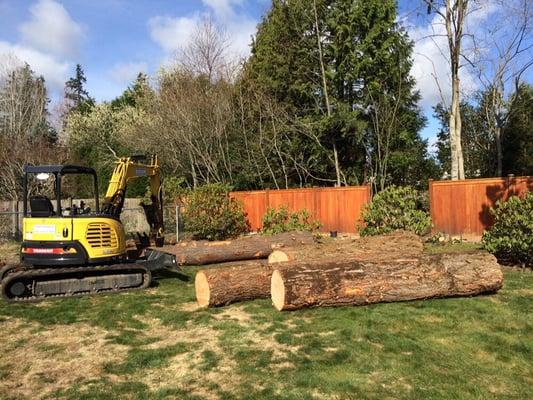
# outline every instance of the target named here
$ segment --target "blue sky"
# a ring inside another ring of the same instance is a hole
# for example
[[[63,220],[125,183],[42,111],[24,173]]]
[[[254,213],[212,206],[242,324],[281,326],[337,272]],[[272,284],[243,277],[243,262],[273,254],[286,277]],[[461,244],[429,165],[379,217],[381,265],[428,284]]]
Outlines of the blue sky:
[[[184,26],[188,20],[193,21],[205,13],[214,13],[222,23],[236,19],[246,20],[249,36],[253,33],[251,29],[269,5],[266,1],[249,2],[208,0],[186,1],[70,0],[63,1],[43,0],[0,0],[0,54],[3,47],[14,53],[19,58],[27,58],[32,67],[45,75],[52,92],[61,91],[61,83],[72,74],[76,62],[82,64],[88,79],[87,86],[90,94],[100,100],[108,100],[120,94],[139,70],[153,74],[165,60],[171,57],[173,42],[162,36],[156,37],[157,28],[166,29],[170,36],[176,28],[179,35],[179,27],[171,24],[181,18]],[[57,32],[48,39],[52,41],[67,41],[72,43],[61,51],[53,51],[28,37],[20,27],[29,24],[42,37],[49,36],[49,28],[58,24],[62,25],[62,32]],[[43,61],[29,50],[45,54],[53,54],[53,60]],[[225,4],[229,4],[234,15],[226,15]],[[175,41],[179,45],[179,36]]]
[[[270,5],[270,0],[197,0],[191,1],[149,0],[0,0],[0,61],[12,56],[29,63],[36,72],[43,74],[47,82],[52,98],[60,98],[64,81],[72,76],[76,62],[83,65],[88,80],[87,87],[90,94],[98,100],[109,100],[120,94],[140,71],[155,74],[162,64],[169,61],[177,49],[187,44],[189,32],[202,15],[209,14],[219,23],[225,26],[228,34],[233,43],[231,49],[234,55],[245,56],[249,53],[248,44],[257,24]],[[413,74],[417,80],[422,97],[421,105],[428,119],[428,125],[421,134],[433,142],[439,126],[431,116],[431,107],[442,98],[433,76],[438,76],[444,83],[447,78],[447,64],[438,47],[440,39],[428,39],[428,35],[439,32],[442,27],[434,17],[425,15],[425,7],[421,7],[421,0],[400,0],[400,19],[415,42]],[[487,6],[472,16],[471,23],[474,28],[495,17],[498,11],[493,0],[487,0]],[[462,78],[463,85],[469,90],[476,90],[479,86],[474,75],[464,71]],[[440,47],[445,48],[441,40]]]

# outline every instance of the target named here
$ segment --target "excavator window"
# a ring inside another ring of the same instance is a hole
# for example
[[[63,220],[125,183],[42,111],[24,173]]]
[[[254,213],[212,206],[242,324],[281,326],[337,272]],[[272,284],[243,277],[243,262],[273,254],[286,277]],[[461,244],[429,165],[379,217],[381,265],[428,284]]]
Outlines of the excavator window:
[[[69,165],[54,165],[34,166],[26,165],[24,169],[23,183],[24,195],[23,200],[24,214],[33,217],[49,217],[53,216],[64,217],[83,216],[96,214],[100,213],[96,172],[92,168]]]
[[[54,208],[51,201],[47,196],[41,195],[30,196],[30,209],[31,217],[50,217],[55,215]]]

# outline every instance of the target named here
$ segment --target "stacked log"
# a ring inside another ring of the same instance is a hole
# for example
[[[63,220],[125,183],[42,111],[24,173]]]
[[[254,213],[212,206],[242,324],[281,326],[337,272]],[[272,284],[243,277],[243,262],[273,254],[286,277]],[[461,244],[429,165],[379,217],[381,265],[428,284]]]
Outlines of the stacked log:
[[[502,286],[503,274],[494,257],[486,252],[478,252],[432,255],[423,254],[423,244],[417,236],[404,233],[396,233],[390,235],[363,239],[347,243],[328,243],[277,248],[272,254],[282,254],[292,261],[268,263],[255,261],[232,263],[221,267],[199,271],[196,276],[195,283],[197,302],[202,307],[221,306],[236,302],[270,297],[277,310],[295,310],[307,307],[355,305],[412,300],[438,297],[469,296],[497,291]]]
[[[304,245],[310,245],[315,241],[311,232],[291,232],[270,236],[252,236],[223,241],[195,241],[185,242],[172,246],[164,246],[156,250],[174,254],[179,265],[202,265],[242,260],[265,259],[271,254],[273,248],[288,247],[292,247]]]
[[[354,240],[317,243],[305,246],[293,247],[289,246],[276,249],[269,255],[268,262],[272,264],[274,263],[305,260],[314,259],[327,258],[334,254],[338,257],[363,260],[368,260],[388,258],[414,257],[423,253],[423,244],[420,238],[414,233],[405,231],[397,231],[386,235],[364,237]]]
[[[199,271],[196,275],[195,284],[197,303],[202,307],[213,307],[226,305],[236,302],[271,297],[271,278],[273,270],[281,268],[279,264],[275,265],[268,265],[257,261],[246,263],[240,262],[228,263],[213,269]],[[280,254],[285,257],[289,254],[299,260],[316,260],[336,258],[360,260],[371,259],[383,257],[385,244],[387,244],[386,256],[405,257],[411,257],[422,253],[423,247],[421,240],[417,235],[407,232],[396,232],[385,236],[363,238],[344,242],[304,244],[300,246],[283,247],[279,245],[274,250],[268,260],[269,264],[273,263],[270,257],[275,254]],[[292,264],[287,264],[288,268],[292,268]]]
[[[354,259],[301,261],[282,264],[273,271],[271,281],[271,296],[274,307],[278,310],[295,310],[308,307],[327,306],[362,305],[383,302],[392,302],[441,297],[466,296],[495,292],[502,287],[503,275],[495,257],[484,251],[475,253],[424,255],[415,258],[389,259],[370,261],[362,261]]]

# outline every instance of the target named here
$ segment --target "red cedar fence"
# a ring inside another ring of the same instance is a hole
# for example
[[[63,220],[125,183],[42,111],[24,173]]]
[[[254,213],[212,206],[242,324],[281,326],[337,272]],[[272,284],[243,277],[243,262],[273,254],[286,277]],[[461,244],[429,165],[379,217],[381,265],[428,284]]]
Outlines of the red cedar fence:
[[[355,186],[356,187],[320,188],[275,190],[270,190],[243,192],[232,192],[231,197],[242,201],[252,230],[258,230],[262,228],[262,219],[268,208],[278,208],[286,205],[290,211],[297,211],[306,208],[314,218],[319,220],[322,224],[321,231],[357,232],[356,223],[360,221],[363,206],[371,200],[371,191],[369,186]]]
[[[522,196],[529,191],[533,191],[533,177],[510,177],[505,178],[473,179],[458,181],[429,181],[429,187],[430,209],[433,226],[433,232],[441,232],[451,235],[461,235],[479,238],[493,223],[493,219],[489,211],[499,200],[505,201],[512,196]]]

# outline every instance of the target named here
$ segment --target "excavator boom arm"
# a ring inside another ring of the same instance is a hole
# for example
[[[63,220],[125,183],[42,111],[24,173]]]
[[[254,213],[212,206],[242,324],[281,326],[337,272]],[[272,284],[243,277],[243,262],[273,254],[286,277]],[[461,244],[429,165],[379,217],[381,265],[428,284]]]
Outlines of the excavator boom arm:
[[[102,209],[103,213],[118,218],[122,212],[128,183],[140,177],[149,177],[151,196],[151,204],[147,204],[141,203],[146,215],[147,220],[150,226],[150,237],[157,242],[162,241],[164,232],[163,215],[162,184],[158,159],[156,155],[153,155],[148,158],[139,156],[127,157],[118,158],[103,201]]]

